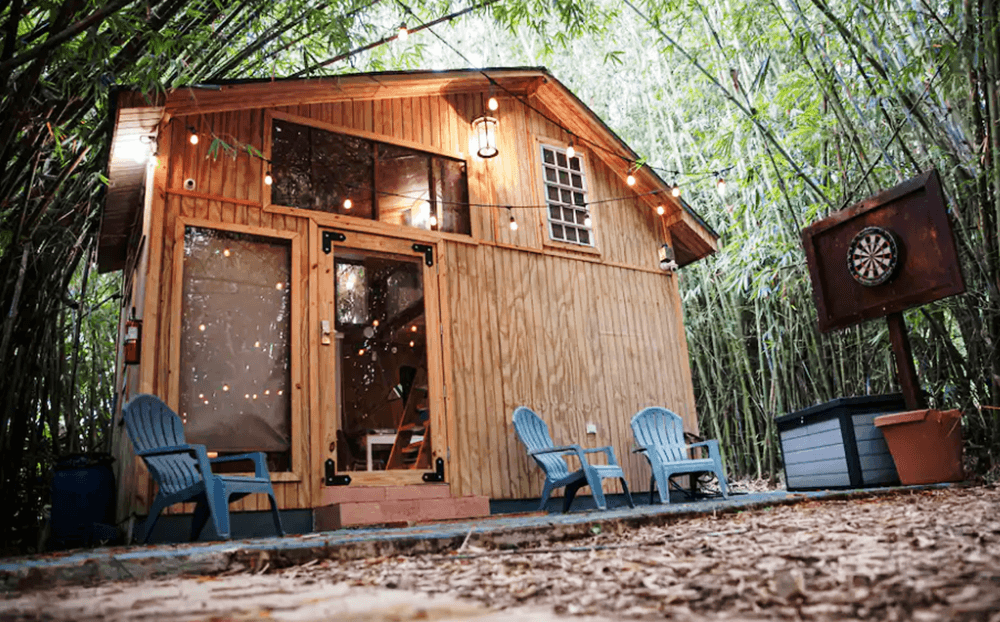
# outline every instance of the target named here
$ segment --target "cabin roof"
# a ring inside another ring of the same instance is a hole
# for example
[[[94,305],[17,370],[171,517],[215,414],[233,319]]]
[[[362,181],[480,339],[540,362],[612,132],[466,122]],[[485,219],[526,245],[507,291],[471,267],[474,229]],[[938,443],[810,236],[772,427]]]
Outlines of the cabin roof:
[[[366,100],[483,91],[494,81],[501,90],[523,98],[573,131],[574,135],[598,147],[591,152],[624,176],[628,165],[640,157],[599,117],[544,67],[512,67],[434,71],[400,71],[346,74],[326,77],[229,80],[211,84],[196,84],[153,95],[121,87],[112,91],[113,136],[108,168],[109,185],[102,216],[97,265],[102,272],[125,268],[129,238],[140,215],[146,183],[146,164],[132,157],[144,142],[154,138],[161,124],[173,117],[216,112],[352,100]],[[649,205],[666,204],[674,207],[664,218],[671,233],[678,263],[683,266],[716,251],[718,235],[684,200],[669,195],[670,186],[649,167],[642,167],[636,174],[635,190]]]

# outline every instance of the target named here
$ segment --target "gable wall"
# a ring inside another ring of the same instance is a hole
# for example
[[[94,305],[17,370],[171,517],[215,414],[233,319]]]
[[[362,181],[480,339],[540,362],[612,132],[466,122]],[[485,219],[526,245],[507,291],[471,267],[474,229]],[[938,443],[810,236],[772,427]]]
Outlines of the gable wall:
[[[548,420],[557,442],[577,442],[588,447],[612,444],[634,489],[645,489],[648,467],[632,454],[628,420],[641,406],[666,405],[683,416],[689,429],[697,429],[676,278],[657,269],[656,248],[668,237],[655,213],[634,198],[592,207],[598,254],[547,247],[544,208],[514,208],[520,230],[511,233],[505,208],[472,207],[474,239],[446,237],[440,270],[451,351],[444,353],[452,391],[447,397],[452,494],[483,494],[495,498],[521,498],[540,495],[541,480],[516,438],[508,419],[514,407],[527,404]],[[174,264],[178,244],[178,216],[298,234],[303,244],[297,284],[301,305],[310,305],[308,247],[317,227],[308,212],[274,212],[265,207],[269,189],[263,185],[264,162],[245,153],[208,157],[210,130],[227,142],[265,149],[263,109],[175,117],[160,130],[161,165],[155,177],[151,237],[159,237],[161,250],[153,242],[148,270],[147,309],[160,308],[157,318],[146,312],[141,390],[168,396],[168,402],[177,405],[177,338],[171,319],[180,313],[179,274]],[[468,159],[471,203],[529,205],[542,203],[537,137],[560,140],[560,129],[512,98],[500,98],[499,156],[487,161],[469,156],[469,121],[482,113],[484,97],[477,93],[282,107],[276,111],[423,145]],[[299,397],[292,411],[302,432],[295,440],[315,475],[307,482],[279,482],[274,486],[280,504],[286,508],[309,507],[318,498],[323,456],[309,448],[310,408],[316,408],[308,372],[293,380]],[[629,195],[623,179],[591,153],[584,153],[589,201]],[[309,369],[310,339],[302,339],[297,369]],[[253,496],[233,505],[233,510],[267,508]],[[189,144],[187,127],[196,126],[203,135],[198,145]],[[309,335],[308,312],[298,316],[300,334]],[[598,424],[598,435],[585,435],[586,422]],[[197,183],[194,193],[182,189],[189,177]],[[358,220],[320,215],[321,222]],[[144,510],[140,493],[131,509]]]

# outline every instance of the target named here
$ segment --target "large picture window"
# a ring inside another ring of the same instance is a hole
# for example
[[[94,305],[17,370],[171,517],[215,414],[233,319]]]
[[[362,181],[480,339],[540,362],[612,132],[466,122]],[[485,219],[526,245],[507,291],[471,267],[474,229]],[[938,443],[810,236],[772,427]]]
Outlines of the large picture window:
[[[463,161],[400,146],[365,139],[275,118],[272,125],[272,204],[347,215],[425,229],[464,234],[471,234],[466,166]]]
[[[547,205],[549,235],[551,240],[589,246],[593,246],[593,239],[586,197],[585,177],[581,158],[577,156],[567,158],[565,150],[547,145],[541,145],[541,150],[545,196]]]
[[[291,246],[288,240],[188,226],[184,235],[183,292],[180,353],[180,410],[187,440],[220,453],[255,451],[267,452],[270,471],[290,471],[291,406],[290,393],[291,309]]]

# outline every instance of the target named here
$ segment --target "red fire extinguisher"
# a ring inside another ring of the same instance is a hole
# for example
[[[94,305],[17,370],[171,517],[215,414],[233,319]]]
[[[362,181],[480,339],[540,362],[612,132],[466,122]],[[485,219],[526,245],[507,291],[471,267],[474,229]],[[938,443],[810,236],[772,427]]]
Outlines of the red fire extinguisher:
[[[140,364],[141,348],[142,319],[131,318],[126,320],[125,327],[124,354],[125,364]]]

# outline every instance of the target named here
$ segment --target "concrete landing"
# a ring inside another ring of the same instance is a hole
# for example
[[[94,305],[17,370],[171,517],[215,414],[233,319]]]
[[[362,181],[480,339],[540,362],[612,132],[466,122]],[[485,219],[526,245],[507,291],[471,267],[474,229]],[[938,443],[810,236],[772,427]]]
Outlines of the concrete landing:
[[[212,574],[228,570],[278,568],[318,559],[357,559],[387,555],[426,553],[444,553],[458,549],[465,543],[486,548],[516,548],[542,542],[572,541],[588,537],[594,529],[621,530],[646,525],[666,525],[686,516],[717,512],[730,512],[812,500],[860,498],[902,494],[949,485],[934,485],[842,491],[774,492],[737,494],[726,500],[718,499],[666,505],[644,505],[598,511],[579,511],[566,514],[543,514],[497,515],[473,520],[431,523],[400,528],[374,528],[344,529],[293,536],[175,545],[159,545],[90,549],[0,560],[0,590],[20,590],[57,584],[77,584],[111,580],[136,579],[179,574]]]

